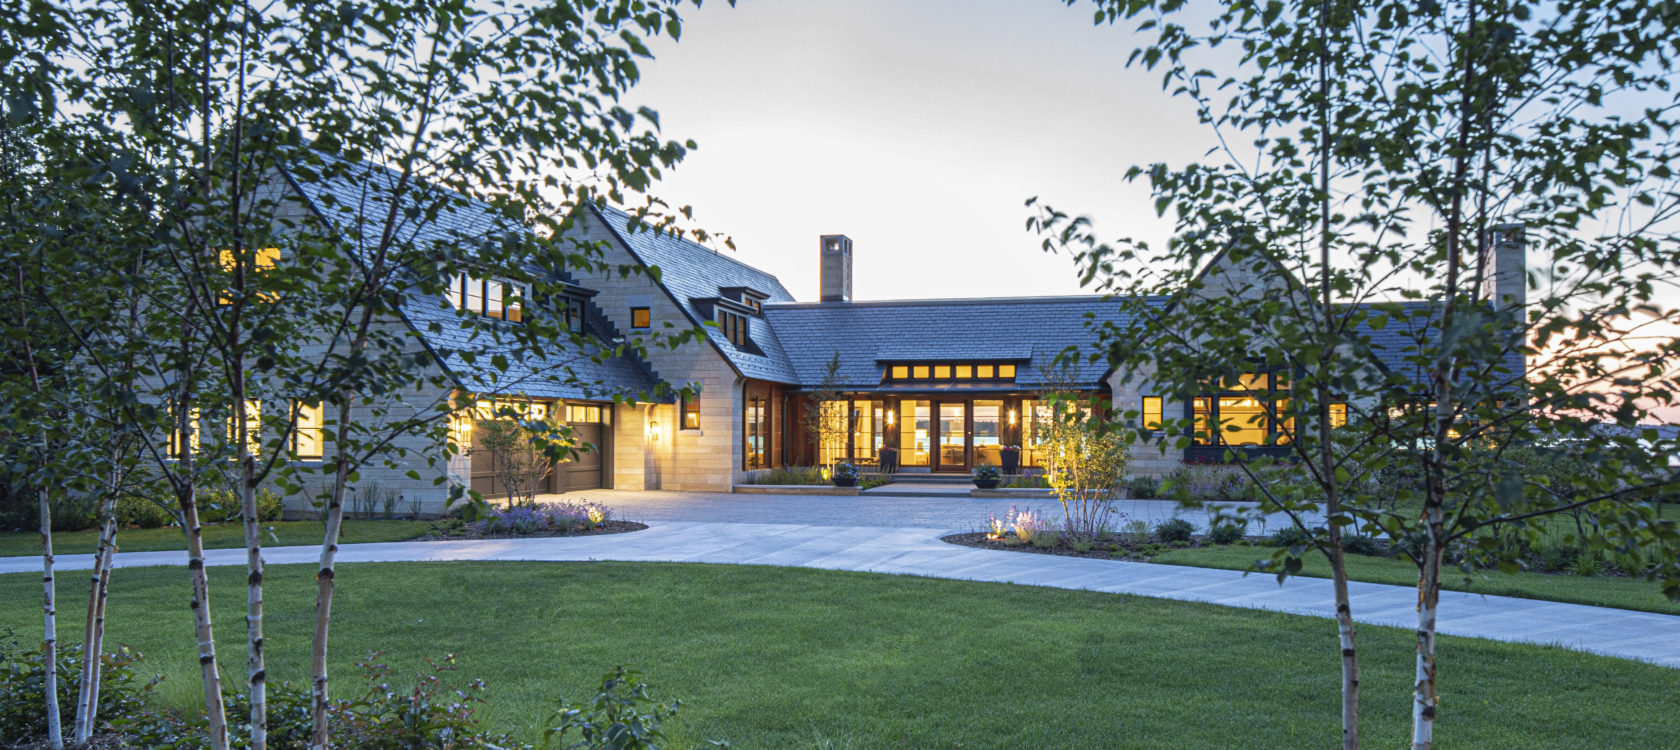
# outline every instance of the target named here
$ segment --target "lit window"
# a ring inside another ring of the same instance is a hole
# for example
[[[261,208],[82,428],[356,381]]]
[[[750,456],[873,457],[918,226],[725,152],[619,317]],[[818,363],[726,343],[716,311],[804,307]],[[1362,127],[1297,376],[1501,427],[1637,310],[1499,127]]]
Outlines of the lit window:
[[[603,422],[601,406],[594,405],[570,404],[566,406],[567,422],[573,424],[588,423],[592,424]]]
[[[681,404],[682,415],[681,420],[681,429],[690,430],[700,428],[700,406],[699,393],[692,396],[683,396]]]
[[[913,367],[913,378],[918,379],[926,379],[929,377],[930,369],[927,365],[918,365]]]
[[[651,327],[651,319],[650,308],[646,307],[632,307],[630,310],[631,320],[630,327],[633,329],[646,329]]]
[[[451,306],[457,309],[461,309],[464,305],[465,286],[466,282],[465,276],[457,274],[451,277],[449,290],[447,294],[447,300]]]
[[[1016,377],[1016,366],[1012,364],[1005,364],[997,366],[997,377],[1000,379],[1012,379]]]
[[[909,378],[909,366],[894,366],[891,368],[892,378],[896,380],[903,380]]]
[[[1141,422],[1142,427],[1146,429],[1160,429],[1163,421],[1163,398],[1156,396],[1144,396],[1141,403],[1142,407]]]
[[[725,337],[733,344],[739,347],[746,346],[748,339],[748,326],[746,317],[735,313],[718,310],[718,324]]]
[[[275,247],[267,247],[254,250],[252,257],[252,263],[250,267],[253,271],[253,277],[258,275],[277,266],[281,255],[280,249]],[[219,252],[219,262],[222,268],[230,274],[236,271],[238,266],[238,258],[233,250],[225,249]],[[277,297],[272,293],[261,293],[258,298],[267,301],[272,301]],[[231,298],[224,294],[218,297],[218,303],[225,305],[231,303]]]
[[[466,275],[464,279],[466,291],[464,308],[468,311],[481,314],[483,310],[485,297],[483,281]]]
[[[951,367],[947,365],[943,365],[939,366],[935,366],[933,376],[937,379],[949,379],[951,376]]]
[[[259,454],[262,448],[261,435],[261,405],[259,400],[246,400],[245,405],[245,431],[247,448],[250,453]],[[225,426],[226,437],[229,444],[237,444],[238,436],[238,424],[236,411],[230,408]]]
[[[1211,427],[1212,407],[1212,399],[1201,397],[1193,400],[1194,433],[1193,442],[1197,445],[1214,445],[1219,443]]]
[[[299,402],[295,405],[296,411],[296,422],[291,441],[291,450],[298,459],[321,459],[324,455],[324,409],[320,403]]]
[[[1348,412],[1346,403],[1333,403],[1329,405],[1329,423],[1332,428],[1337,428],[1345,426],[1348,420]]]
[[[976,367],[976,377],[983,379],[990,379],[995,377],[995,367],[992,365],[980,365]]]
[[[954,367],[954,376],[958,379],[968,379],[973,377],[974,366],[970,365],[959,365]]]
[[[171,411],[171,421],[169,429],[168,451],[171,458],[183,458],[182,442],[182,431],[176,421],[173,408]],[[189,414],[189,427],[191,431],[190,446],[190,450],[196,454],[200,447],[200,426],[201,418],[198,408],[194,407]]]

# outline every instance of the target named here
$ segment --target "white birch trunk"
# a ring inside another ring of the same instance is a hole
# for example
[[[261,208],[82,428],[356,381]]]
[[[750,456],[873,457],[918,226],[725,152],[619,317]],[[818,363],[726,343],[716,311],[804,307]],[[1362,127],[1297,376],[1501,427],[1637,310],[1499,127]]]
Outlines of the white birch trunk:
[[[1441,569],[1444,552],[1438,536],[1432,528],[1425,553],[1426,560],[1420,572],[1413,706],[1412,714],[1413,724],[1411,747],[1415,750],[1431,750],[1433,738],[1433,726],[1437,712],[1435,643],[1436,637],[1436,620],[1439,597]],[[1432,527],[1437,527],[1436,519],[1440,517],[1440,508],[1428,508]]]
[[[261,551],[261,535],[256,498],[255,459],[250,448],[249,407],[246,402],[242,368],[235,363],[234,398],[235,407],[237,454],[240,471],[240,500],[247,555],[247,625],[249,718],[250,726],[249,747],[253,750],[265,750],[267,735],[266,708],[266,675],[263,627],[263,577],[264,567]]]
[[[76,717],[72,738],[75,745],[85,745],[91,737],[98,708],[105,607],[112,563],[114,557],[117,526],[114,514],[117,494],[112,489],[101,511],[102,525],[91,582],[84,640],[82,670]]]
[[[54,750],[63,750],[63,743],[56,668],[57,662],[57,651],[54,566],[51,531],[51,509],[48,490],[42,489],[38,491],[42,548],[44,599],[43,603],[44,631],[42,658],[44,673],[43,695],[49,745]]]
[[[248,639],[248,682],[250,705],[250,747],[254,750],[266,748],[267,731],[266,714],[266,675],[263,626],[263,579],[264,565],[261,553],[261,532],[257,516],[254,487],[248,479],[242,489],[242,501],[247,552],[248,578],[247,614],[246,619]],[[249,477],[252,458],[247,452],[240,460],[248,467],[245,473]]]
[[[208,724],[208,737],[212,750],[228,750],[228,731],[211,617],[208,576],[205,563],[201,526],[196,508],[196,471],[193,450],[193,437],[196,427],[191,418],[191,411],[184,399],[176,419],[180,440],[180,458],[178,465],[184,483],[177,491],[177,500],[186,537],[189,559],[188,564],[192,588],[190,606],[194,614],[198,653]]]
[[[347,443],[351,400],[345,396],[339,406],[337,434],[338,458],[334,484],[326,510],[326,528],[319,560],[315,625],[311,656],[312,678],[312,725],[311,750],[326,750],[331,747],[328,719],[329,697],[328,684],[327,647],[335,582],[335,563],[343,517],[343,498],[350,468],[349,457],[344,447]]]

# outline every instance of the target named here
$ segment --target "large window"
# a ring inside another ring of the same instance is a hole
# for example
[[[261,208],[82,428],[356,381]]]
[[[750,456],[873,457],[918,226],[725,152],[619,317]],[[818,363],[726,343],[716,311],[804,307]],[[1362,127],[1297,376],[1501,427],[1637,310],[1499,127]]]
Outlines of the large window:
[[[324,458],[324,409],[320,402],[300,402],[295,405],[296,409],[296,423],[289,446],[294,455],[299,459],[314,460]]]
[[[1141,400],[1141,407],[1140,424],[1143,429],[1156,430],[1161,429],[1163,422],[1163,398],[1158,396],[1144,396]]]
[[[1192,399],[1191,410],[1194,423],[1193,446],[1232,446],[1253,447],[1287,444],[1291,439],[1294,426],[1293,418],[1287,417],[1290,402],[1285,393],[1289,386],[1287,374],[1278,372],[1266,373],[1246,373],[1222,378],[1218,385],[1219,391]]]
[[[744,416],[745,426],[744,432],[743,455],[744,468],[751,469],[763,468],[769,465],[768,455],[770,414],[769,400],[764,398],[754,397],[748,399]]]

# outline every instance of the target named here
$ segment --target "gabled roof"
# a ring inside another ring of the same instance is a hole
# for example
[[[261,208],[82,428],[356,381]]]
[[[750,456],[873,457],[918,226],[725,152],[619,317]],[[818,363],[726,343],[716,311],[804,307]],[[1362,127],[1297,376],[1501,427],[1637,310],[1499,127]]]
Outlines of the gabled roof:
[[[833,355],[838,352],[842,363],[837,377],[844,388],[879,388],[882,378],[881,361],[931,361],[1018,362],[1015,388],[1038,388],[1046,385],[1046,372],[1065,348],[1076,345],[1087,356],[1094,339],[1087,321],[1120,320],[1119,304],[1099,296],[1046,297],[767,304],[763,315],[773,326],[803,385],[819,384]],[[1098,387],[1107,371],[1107,363],[1080,356],[1074,368],[1075,378],[1092,388]]]
[[[530,397],[605,400],[619,394],[651,393],[656,383],[646,366],[627,355],[613,356],[594,344],[577,351],[569,346],[541,357],[510,356],[507,371],[499,372],[487,364],[494,354],[512,354],[513,345],[494,342],[493,327],[512,324],[458,315],[444,299],[410,294],[401,307],[402,316],[462,389],[474,392],[519,393]],[[323,164],[318,177],[303,179],[292,168],[281,171],[319,219],[361,257],[377,245],[384,233],[399,175],[384,167],[316,154]],[[423,245],[435,243],[474,244],[492,241],[511,232],[529,231],[523,224],[510,220],[487,203],[417,180],[400,196],[394,232],[400,241]],[[461,352],[474,351],[483,364],[468,364]]]
[[[612,206],[604,209],[592,208],[641,264],[659,267],[660,274],[657,282],[697,327],[709,320],[696,301],[717,298],[730,288],[745,287],[767,295],[765,304],[794,302],[793,298],[775,276],[691,241],[645,227],[632,228],[633,216]],[[718,327],[705,327],[708,340],[742,376],[782,383],[796,383],[800,380],[779,339],[779,333],[760,316],[746,316],[749,323],[748,337],[760,351],[755,352],[735,346]]]

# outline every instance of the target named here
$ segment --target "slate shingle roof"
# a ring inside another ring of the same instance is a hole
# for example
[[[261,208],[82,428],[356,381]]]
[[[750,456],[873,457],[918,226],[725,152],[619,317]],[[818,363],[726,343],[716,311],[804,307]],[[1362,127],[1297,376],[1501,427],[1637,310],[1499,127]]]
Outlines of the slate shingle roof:
[[[1095,338],[1086,325],[1090,319],[1120,320],[1119,304],[1096,296],[847,302],[765,305],[764,312],[798,374],[800,382],[808,386],[820,382],[835,351],[841,355],[840,384],[849,388],[877,388],[881,383],[882,363],[892,361],[1017,361],[1016,388],[1045,386],[1045,372],[1064,348],[1077,345],[1088,355]],[[1104,362],[1091,363],[1081,356],[1074,372],[1079,381],[1096,387],[1108,369]]]
[[[494,327],[512,324],[458,315],[443,299],[413,295],[403,305],[401,314],[462,388],[474,392],[519,393],[530,397],[608,400],[616,394],[651,393],[655,383],[646,366],[627,355],[614,356],[593,345],[580,350],[566,344],[541,356],[513,356],[516,346],[495,341]],[[376,246],[384,232],[398,175],[383,167],[320,156],[322,166],[306,170],[282,169],[287,179],[323,223],[339,235],[348,249],[363,255]],[[421,244],[478,244],[528,228],[505,217],[487,203],[417,181],[401,197],[394,232],[399,241]],[[504,373],[486,364],[497,352],[506,355],[510,365]],[[483,364],[469,364],[461,353],[475,351]]]
[[[696,243],[667,233],[640,228],[632,230],[633,216],[611,207],[596,212],[639,261],[660,268],[659,284],[674,299],[694,325],[703,325],[708,319],[692,300],[719,297],[721,288],[749,287],[768,296],[765,305],[795,301],[775,276]],[[779,332],[762,316],[748,316],[750,341],[761,351],[754,352],[736,346],[716,327],[705,327],[709,340],[740,374],[747,377],[788,384],[799,382],[799,375],[779,339]]]

